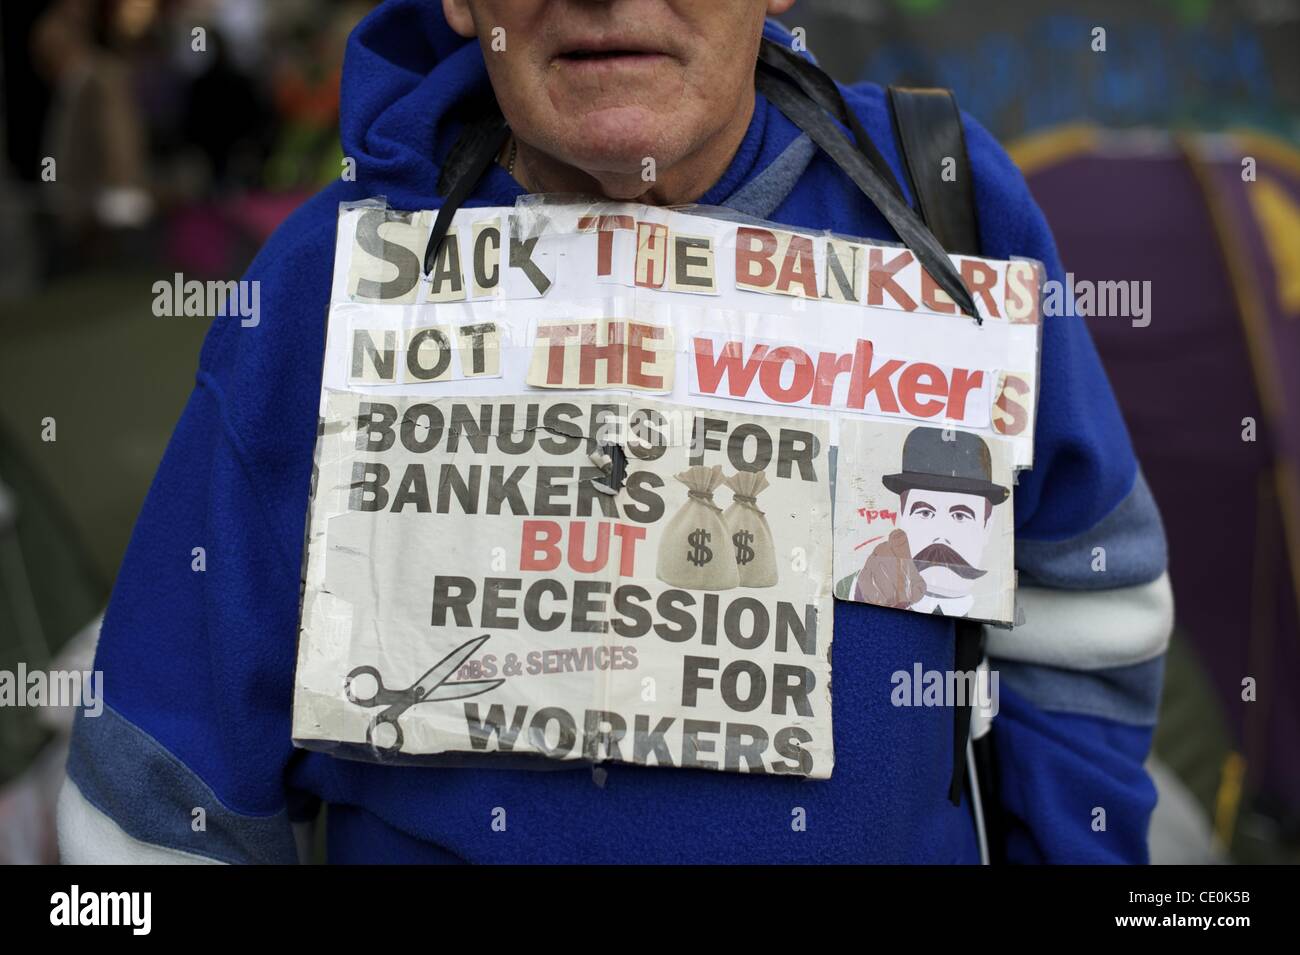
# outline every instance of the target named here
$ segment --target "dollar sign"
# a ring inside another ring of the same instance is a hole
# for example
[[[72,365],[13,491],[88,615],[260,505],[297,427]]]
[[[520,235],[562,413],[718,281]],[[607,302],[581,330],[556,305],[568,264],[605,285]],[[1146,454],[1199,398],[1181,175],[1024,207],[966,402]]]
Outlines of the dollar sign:
[[[687,559],[697,567],[702,566],[710,562],[713,557],[713,553],[706,543],[711,537],[710,533],[702,528],[698,528],[690,533],[687,538],[691,548],[687,554]]]
[[[735,533],[732,538],[733,545],[735,546],[737,563],[742,566],[746,565],[756,557],[755,552],[751,545],[754,539],[754,534],[746,529]]]

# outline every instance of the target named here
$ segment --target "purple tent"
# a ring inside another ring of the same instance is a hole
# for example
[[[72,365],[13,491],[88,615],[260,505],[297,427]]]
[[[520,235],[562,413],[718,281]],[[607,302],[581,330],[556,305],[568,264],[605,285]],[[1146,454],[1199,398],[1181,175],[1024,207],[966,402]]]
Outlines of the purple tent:
[[[1089,325],[1128,421],[1135,448],[1166,521],[1178,631],[1188,637],[1208,675],[1244,763],[1246,790],[1295,814],[1300,807],[1300,628],[1300,152],[1277,140],[1251,133],[1175,138],[1144,133],[1108,134],[1078,126],[1026,141],[1013,151],[1055,231],[1066,267],[1078,281],[1150,281],[1150,324],[1140,328],[1127,318],[1085,318]],[[1255,679],[1255,701],[1243,700],[1243,680]]]

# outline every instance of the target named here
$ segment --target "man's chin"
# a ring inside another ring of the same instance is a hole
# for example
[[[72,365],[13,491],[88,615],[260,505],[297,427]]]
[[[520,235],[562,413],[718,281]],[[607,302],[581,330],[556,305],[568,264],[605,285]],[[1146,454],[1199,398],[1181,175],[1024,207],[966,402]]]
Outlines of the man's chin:
[[[592,172],[642,177],[646,158],[653,158],[656,164],[671,164],[671,157],[660,156],[667,143],[676,139],[679,130],[672,128],[668,118],[641,105],[625,105],[587,110],[571,119],[572,130],[562,137],[572,165]]]

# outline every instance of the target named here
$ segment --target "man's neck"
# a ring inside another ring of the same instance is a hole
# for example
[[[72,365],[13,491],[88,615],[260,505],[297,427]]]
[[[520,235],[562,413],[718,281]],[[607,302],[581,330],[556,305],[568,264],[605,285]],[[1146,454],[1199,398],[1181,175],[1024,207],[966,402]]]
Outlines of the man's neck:
[[[662,168],[644,161],[633,171],[622,173],[603,171],[586,171],[563,162],[521,140],[517,144],[514,177],[531,193],[590,194],[620,201],[634,201],[652,205],[673,205],[692,202],[704,195],[723,175],[734,158],[748,130],[755,106],[752,90],[744,107],[720,130],[687,156],[669,168]]]

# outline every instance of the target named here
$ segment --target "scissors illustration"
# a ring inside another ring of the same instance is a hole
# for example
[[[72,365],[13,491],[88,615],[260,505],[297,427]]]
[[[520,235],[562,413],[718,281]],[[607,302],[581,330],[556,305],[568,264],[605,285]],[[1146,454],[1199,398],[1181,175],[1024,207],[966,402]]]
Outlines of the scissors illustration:
[[[452,651],[430,669],[409,688],[402,690],[392,690],[385,687],[379,671],[373,666],[358,666],[349,673],[345,682],[345,695],[351,703],[367,708],[386,707],[372,718],[366,733],[367,744],[391,754],[401,750],[404,738],[398,721],[408,708],[419,703],[472,697],[494,689],[504,683],[504,679],[454,681],[450,679],[465,661],[473,655],[489,639],[490,633],[466,642]],[[373,694],[367,697],[359,696],[353,689],[353,681],[360,676],[370,676],[375,680],[376,688]],[[396,741],[386,747],[374,742],[375,729],[384,724],[391,725],[396,734]]]

